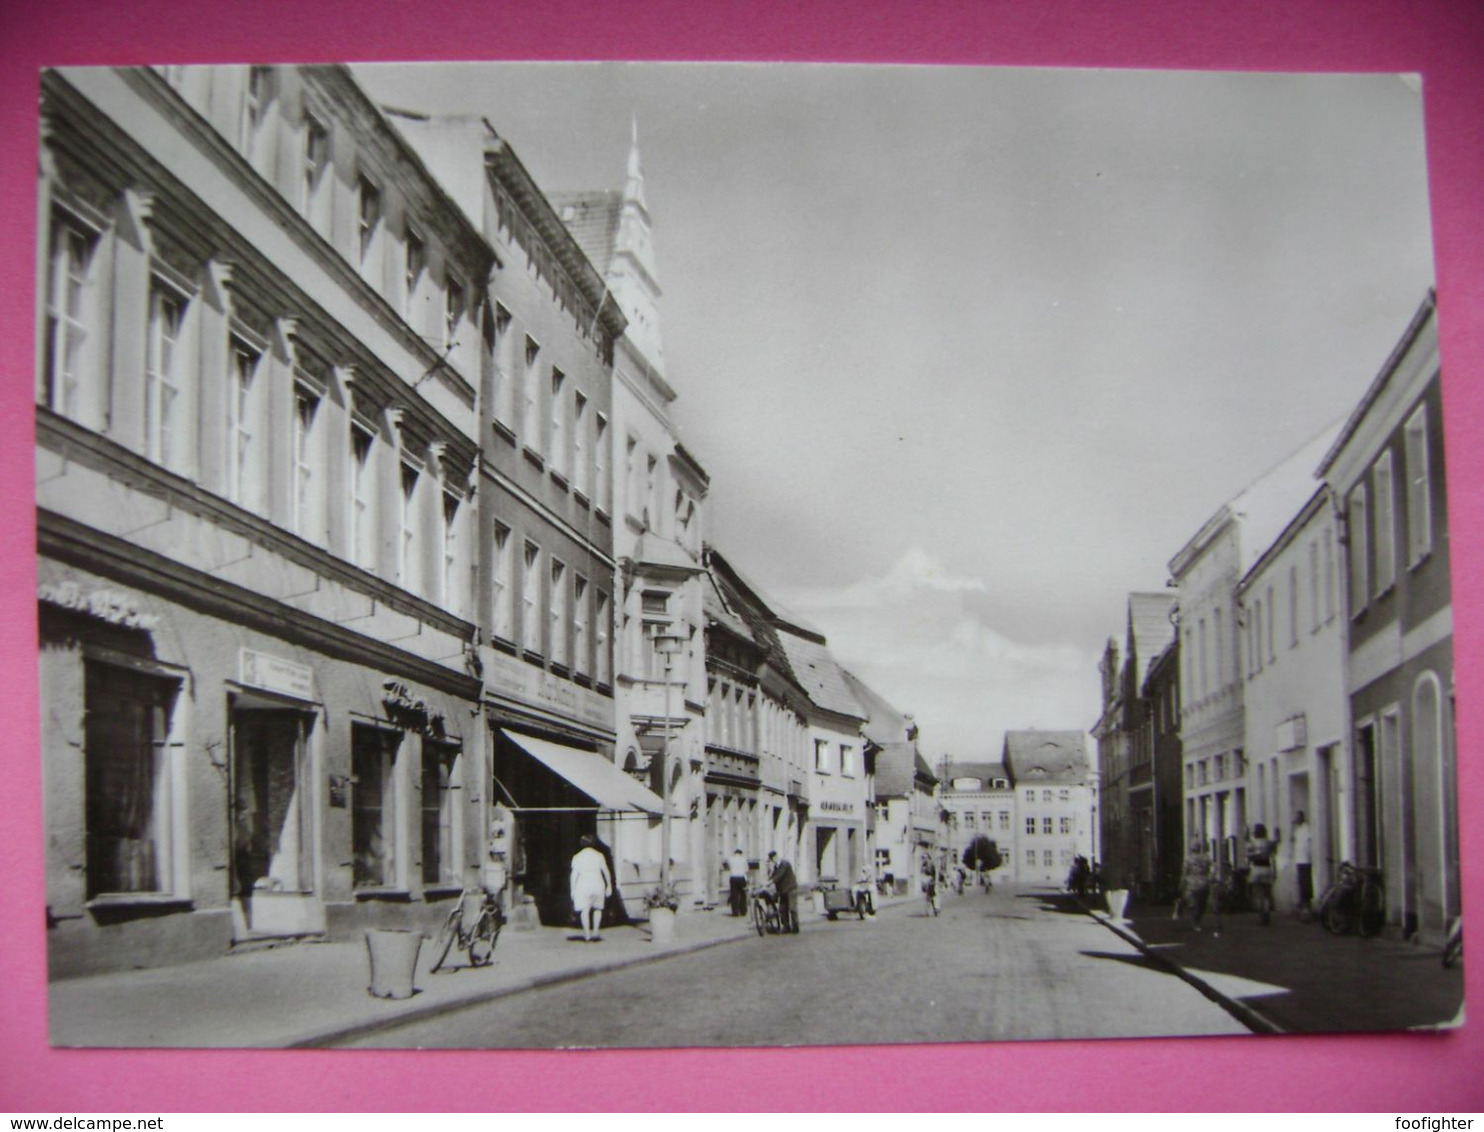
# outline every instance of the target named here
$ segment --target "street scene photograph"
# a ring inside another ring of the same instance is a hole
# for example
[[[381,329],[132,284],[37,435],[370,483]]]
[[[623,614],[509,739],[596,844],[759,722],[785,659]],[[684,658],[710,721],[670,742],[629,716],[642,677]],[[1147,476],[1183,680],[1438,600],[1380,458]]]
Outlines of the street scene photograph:
[[[1411,76],[804,64],[554,63],[242,64],[48,68],[39,77],[35,405],[38,642],[49,1036],[53,1047],[491,1049],[778,1046],[1441,1030],[1463,1024],[1460,845],[1445,411],[1420,78]]]

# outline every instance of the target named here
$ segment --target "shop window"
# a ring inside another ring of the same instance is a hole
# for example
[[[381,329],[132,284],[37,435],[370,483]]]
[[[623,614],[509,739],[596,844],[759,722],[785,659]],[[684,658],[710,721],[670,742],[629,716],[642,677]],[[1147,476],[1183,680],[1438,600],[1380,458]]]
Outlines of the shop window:
[[[161,893],[170,891],[172,841],[170,781],[168,762],[170,725],[179,682],[99,662],[86,663],[84,754],[85,769],[86,893],[88,898],[111,894]]]
[[[309,782],[307,728],[313,717],[294,711],[238,706],[231,712],[232,854],[232,893],[241,898],[263,889],[282,892],[307,892],[313,889],[313,813],[307,797]]]
[[[358,888],[388,888],[397,886],[395,803],[395,770],[402,734],[364,725],[352,725],[353,811],[352,816],[353,885]]]
[[[99,316],[95,264],[98,236],[73,220],[57,215],[51,225],[47,293],[47,325],[45,330],[42,401],[49,409],[73,419],[82,419],[96,397]]]
[[[422,878],[424,885],[440,887],[456,886],[460,883],[458,854],[457,805],[460,749],[456,746],[425,740],[423,744],[422,779]]]

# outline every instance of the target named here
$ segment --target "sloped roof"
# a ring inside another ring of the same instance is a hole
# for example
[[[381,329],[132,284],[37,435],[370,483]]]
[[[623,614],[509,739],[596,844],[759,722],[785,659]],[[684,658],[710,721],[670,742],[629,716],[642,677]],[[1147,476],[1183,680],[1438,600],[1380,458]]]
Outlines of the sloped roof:
[[[1006,732],[1003,762],[1011,778],[1017,785],[1023,782],[1041,782],[1065,784],[1082,784],[1086,782],[1089,767],[1086,739],[1082,731],[1057,731],[1019,730]]]
[[[877,797],[910,797],[913,791],[915,761],[917,757],[914,744],[906,741],[883,744],[876,758],[875,788]]]
[[[623,192],[610,190],[550,192],[548,198],[577,243],[602,275],[606,276],[615,252],[619,218],[623,202]]]
[[[842,670],[824,644],[788,631],[779,631],[778,638],[796,680],[815,705],[825,710],[865,720],[868,714],[853,695]]]
[[[974,778],[980,780],[982,789],[989,789],[989,784],[996,779],[1010,780],[1010,775],[1003,762],[948,762],[943,779],[945,788],[951,791],[953,782],[961,778]]]
[[[866,713],[866,721],[862,729],[868,740],[882,748],[891,743],[907,742],[910,723],[907,718],[850,671],[842,669],[842,674],[853,696]]]
[[[1174,637],[1175,627],[1170,617],[1179,600],[1175,592],[1147,593],[1135,593],[1129,594],[1128,609],[1129,627],[1139,665],[1136,676],[1137,686],[1141,687],[1150,667],[1155,659]]]
[[[723,627],[741,639],[755,641],[752,629],[744,619],[735,612],[727,603],[717,584],[715,576],[707,572],[708,584],[703,587],[703,613],[708,622]]]

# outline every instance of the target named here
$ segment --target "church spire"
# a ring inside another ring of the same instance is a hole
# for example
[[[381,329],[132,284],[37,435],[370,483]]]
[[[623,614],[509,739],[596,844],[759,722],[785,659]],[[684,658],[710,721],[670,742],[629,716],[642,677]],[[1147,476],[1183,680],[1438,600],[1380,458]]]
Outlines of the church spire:
[[[631,118],[631,144],[627,161],[625,185],[620,206],[612,260],[608,272],[609,287],[629,321],[627,336],[654,370],[662,375],[665,369],[664,352],[659,322],[659,300],[662,293],[656,269],[649,212],[639,151],[637,117]]]
[[[644,179],[640,161],[637,120],[636,115],[631,115],[631,146],[627,161],[627,175],[624,193],[626,203],[632,202],[647,211],[647,204],[644,192]]]

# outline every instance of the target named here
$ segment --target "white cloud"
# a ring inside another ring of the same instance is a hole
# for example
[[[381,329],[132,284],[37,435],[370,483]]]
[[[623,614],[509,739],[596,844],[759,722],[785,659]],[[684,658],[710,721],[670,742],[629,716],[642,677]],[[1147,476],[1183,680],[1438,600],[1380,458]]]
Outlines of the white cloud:
[[[1085,729],[1093,724],[1097,709],[1097,655],[1066,643],[1013,640],[988,623],[979,609],[990,590],[982,579],[954,576],[918,547],[911,547],[883,575],[860,578],[838,589],[802,588],[780,592],[780,599],[823,631],[835,656],[900,710],[912,713],[922,727],[924,749],[935,757],[943,752],[965,758],[996,757],[1006,728]]]

